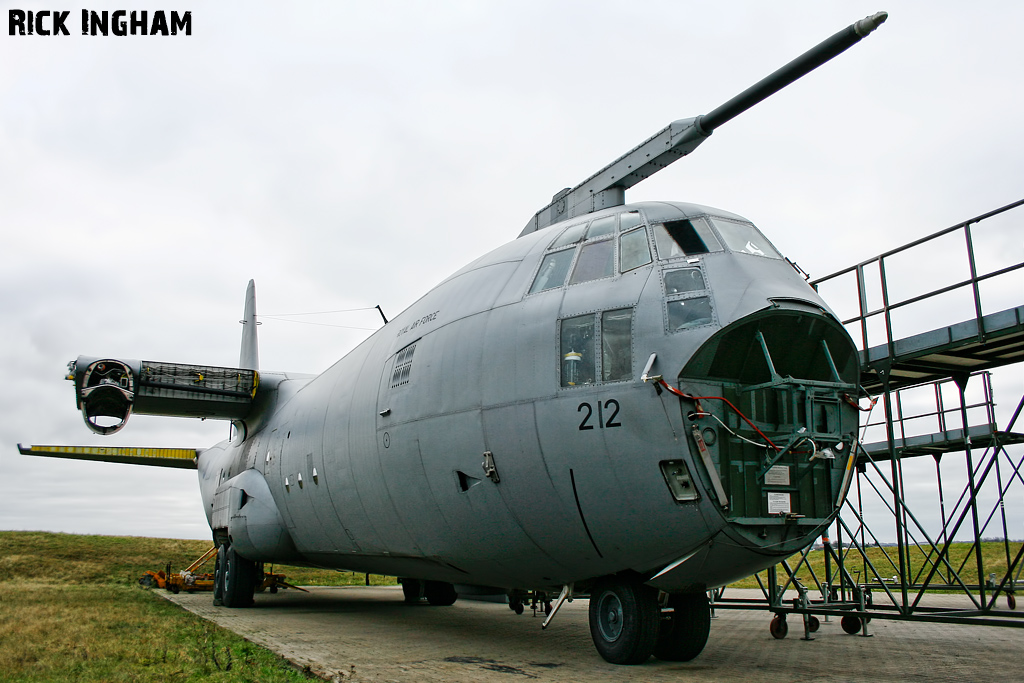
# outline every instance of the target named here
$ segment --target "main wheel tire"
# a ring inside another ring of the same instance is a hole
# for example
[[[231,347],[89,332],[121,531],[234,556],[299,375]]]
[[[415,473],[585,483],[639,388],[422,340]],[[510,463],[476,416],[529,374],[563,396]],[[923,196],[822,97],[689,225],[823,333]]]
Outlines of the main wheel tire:
[[[213,605],[218,606],[223,605],[224,572],[227,553],[227,546],[223,544],[218,547],[215,563],[213,593]]]
[[[668,606],[674,609],[668,619],[661,620],[657,642],[654,651],[654,656],[665,661],[690,661],[700,654],[706,645],[710,633],[711,619],[710,608],[707,594],[702,592],[669,596]]]
[[[424,582],[424,595],[430,605],[437,606],[450,606],[456,602],[458,595],[453,585],[447,582],[431,581]]]
[[[615,577],[609,577],[597,583],[591,592],[589,611],[590,629],[593,641],[598,651],[605,660],[614,664],[639,664],[645,662],[654,651],[657,643],[660,623],[660,613],[657,590],[634,581]]]
[[[808,618],[808,627],[809,631],[813,633],[818,631],[820,628],[820,621],[815,615],[810,615]]]
[[[253,597],[255,592],[255,577],[257,569],[256,563],[239,556],[233,546],[228,546],[225,555],[225,561],[223,565],[223,588],[222,601],[225,606],[234,608],[251,606],[254,601]]]
[[[410,604],[418,603],[423,595],[423,582],[417,579],[403,578],[401,582],[403,593],[405,603]]]

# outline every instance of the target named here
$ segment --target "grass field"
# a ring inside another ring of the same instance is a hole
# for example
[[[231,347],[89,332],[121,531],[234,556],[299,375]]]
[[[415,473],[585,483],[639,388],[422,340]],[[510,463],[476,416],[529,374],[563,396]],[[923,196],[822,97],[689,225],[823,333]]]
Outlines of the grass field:
[[[33,532],[0,532],[0,679],[7,681],[246,681],[275,682],[308,680],[312,677],[294,669],[287,661],[183,610],[137,584],[144,571],[162,569],[170,561],[173,571],[183,568],[210,547],[210,542],[151,538],[90,536]],[[335,585],[364,584],[365,575],[303,568],[277,566],[274,571],[287,574],[289,582],[299,585]],[[392,577],[371,576],[372,584],[393,583]]]
[[[950,546],[947,562],[965,584],[978,585],[977,563],[971,543],[955,543]],[[866,548],[867,560],[884,580],[898,575],[899,560],[896,546],[876,547]],[[1005,545],[1001,542],[982,542],[982,551],[984,579],[988,580],[990,574],[995,572],[997,584],[1001,580],[1008,566]],[[826,581],[824,550],[808,552],[807,561],[796,572],[798,579],[809,588],[817,588],[811,573],[821,582]],[[920,583],[924,581],[936,559],[934,555],[929,556],[926,548],[911,546],[908,553],[908,574],[914,583]],[[874,581],[875,575],[859,553],[853,552],[844,557],[845,569],[856,582]],[[948,581],[955,583],[944,562],[929,583],[933,586]],[[732,585],[738,588],[758,588],[757,580],[753,576]],[[1009,548],[1011,561],[1021,549],[1021,541],[1010,541]],[[796,570],[801,556],[796,555],[787,560],[791,568]],[[838,572],[833,561],[832,570],[834,577],[833,584],[838,583]],[[766,581],[766,571],[758,575]],[[783,571],[779,569],[779,575],[784,583]]]

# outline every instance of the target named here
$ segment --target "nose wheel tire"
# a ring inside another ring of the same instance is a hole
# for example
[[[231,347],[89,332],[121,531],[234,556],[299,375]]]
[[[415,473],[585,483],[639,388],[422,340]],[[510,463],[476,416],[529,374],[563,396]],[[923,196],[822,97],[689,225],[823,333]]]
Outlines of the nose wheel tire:
[[[589,617],[592,638],[598,651],[605,660],[614,664],[639,664],[647,660],[653,652],[657,643],[660,620],[660,610],[657,599],[657,590],[634,581],[617,577],[609,577],[598,582],[591,591]]]
[[[659,633],[654,652],[655,657],[664,661],[690,661],[702,652],[708,639],[711,622],[710,610],[707,593],[697,593],[674,595],[669,596],[668,606],[673,609],[666,619],[661,620]]]

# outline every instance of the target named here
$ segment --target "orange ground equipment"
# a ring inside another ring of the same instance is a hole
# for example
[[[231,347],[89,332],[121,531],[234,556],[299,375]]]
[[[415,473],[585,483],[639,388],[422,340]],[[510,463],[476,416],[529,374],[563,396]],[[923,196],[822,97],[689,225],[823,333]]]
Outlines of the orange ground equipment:
[[[175,594],[183,590],[189,593],[200,591],[212,591],[214,587],[214,576],[213,572],[203,573],[196,573],[199,568],[217,556],[217,547],[213,546],[184,570],[171,574],[169,562],[164,569],[157,571],[147,570],[139,580],[140,585],[147,587],[156,587],[168,590]],[[266,572],[263,580],[257,588],[258,593],[267,590],[274,595],[280,588],[293,588],[307,592],[303,589],[286,582],[286,575],[278,573]]]

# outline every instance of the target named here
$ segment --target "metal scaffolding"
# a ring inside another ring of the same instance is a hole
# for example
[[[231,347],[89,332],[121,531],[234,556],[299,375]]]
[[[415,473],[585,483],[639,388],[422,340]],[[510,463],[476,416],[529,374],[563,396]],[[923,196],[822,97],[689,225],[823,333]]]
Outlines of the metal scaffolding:
[[[1024,499],[1024,448],[1023,394],[1003,428],[997,422],[991,370],[1024,362],[1024,305],[987,311],[981,290],[999,294],[991,299],[1018,303],[1024,294],[1019,280],[1024,261],[1006,264],[1007,255],[994,248],[980,255],[976,244],[995,234],[1020,236],[1022,212],[1011,212],[1024,204],[1023,199],[811,282],[816,289],[856,291],[851,315],[842,321],[859,345],[865,410],[854,484],[833,527],[835,544],[826,536],[820,546],[809,548],[758,577],[764,599],[736,599],[721,590],[713,595],[715,608],[765,609],[775,613],[770,632],[779,639],[787,634],[786,615],[801,614],[807,640],[819,625],[818,616],[840,616],[844,631],[869,636],[868,623],[874,618],[1024,627],[1024,615],[1014,612],[1024,564],[1024,528],[1011,529],[1009,518],[1021,516]],[[930,286],[927,292],[902,292],[931,279],[899,268],[900,262],[955,280]],[[926,308],[961,317],[924,332],[904,335],[893,332],[935,325],[934,316],[919,313]],[[983,539],[998,540],[998,560],[983,553]],[[934,461],[934,488],[925,481],[924,455]],[[812,570],[809,560],[817,549],[824,555],[822,566]],[[932,497],[938,511],[923,510],[919,500]],[[919,255],[929,253],[942,255],[941,265]],[[980,257],[1004,262],[985,268]],[[913,487],[914,508],[908,502],[908,482]],[[871,420],[877,402],[881,402],[881,416]],[[797,598],[786,600],[786,591],[796,591]],[[1001,596],[1008,609],[998,609]]]

